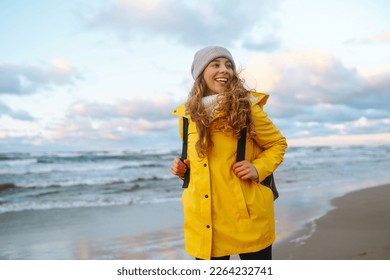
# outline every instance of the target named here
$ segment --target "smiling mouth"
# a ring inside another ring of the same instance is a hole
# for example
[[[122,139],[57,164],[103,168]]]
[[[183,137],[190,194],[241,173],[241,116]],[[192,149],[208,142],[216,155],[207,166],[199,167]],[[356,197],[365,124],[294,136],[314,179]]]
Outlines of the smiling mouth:
[[[217,78],[214,80],[220,83],[226,84],[228,81],[228,79],[226,78]]]

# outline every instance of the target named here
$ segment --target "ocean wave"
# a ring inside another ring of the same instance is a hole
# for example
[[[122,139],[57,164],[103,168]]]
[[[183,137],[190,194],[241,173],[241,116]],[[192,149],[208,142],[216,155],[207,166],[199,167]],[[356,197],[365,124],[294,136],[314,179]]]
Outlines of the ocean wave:
[[[137,163],[135,164],[129,165],[125,165],[119,168],[119,169],[123,169],[138,168],[149,168],[158,167],[162,167],[166,166],[163,164],[147,163]]]
[[[135,192],[141,190],[141,185],[137,184],[136,184],[127,188],[121,189],[110,189],[105,193],[109,194],[113,194],[128,193]]]
[[[37,159],[31,158],[25,158],[13,159],[9,158],[11,159],[3,160],[1,161],[1,165],[4,166],[8,166],[12,167],[19,166],[23,166],[35,164],[37,163]]]
[[[63,155],[59,154],[43,156],[38,157],[37,160],[38,163],[56,163],[79,162],[91,162],[114,161],[131,161],[154,160],[158,159],[167,154],[163,153],[141,153],[143,152],[135,153],[130,153],[125,151],[123,152],[118,152],[114,153],[110,152],[89,152]]]
[[[37,210],[65,209],[75,208],[94,207],[120,206],[138,204],[144,204],[151,203],[155,204],[160,203],[175,201],[179,201],[181,199],[177,197],[161,197],[157,198],[153,197],[149,198],[138,197],[134,197],[120,196],[122,197],[108,198],[103,198],[91,200],[77,200],[50,201],[30,201],[9,203],[5,203],[2,201],[0,201],[0,213],[15,212]]]
[[[4,153],[0,154],[0,162],[5,162],[9,163],[15,161],[16,163],[24,161],[45,164],[59,163],[76,162],[89,162],[112,161],[140,161],[150,159],[150,160],[170,158],[178,152],[169,150],[164,151],[156,150],[157,151],[148,150],[144,151],[131,152],[129,151],[119,151],[115,152],[109,151],[94,151],[74,152],[32,153]]]
[[[57,179],[56,181],[52,180],[41,180],[40,178],[26,182],[20,182],[14,187],[21,188],[30,188],[28,189],[37,188],[50,188],[73,187],[78,187],[101,186],[107,186],[131,184],[170,180],[171,178],[177,178],[172,175],[168,175],[162,176],[151,175],[146,177],[126,178],[119,178],[115,176],[111,177],[98,177],[94,178],[86,177],[69,179],[61,178]]]
[[[131,199],[127,199],[103,199],[88,201],[83,200],[63,201],[41,202],[32,202],[34,201],[26,202],[12,203],[0,204],[0,213],[15,212],[30,210],[39,210],[62,209],[72,208],[89,207],[102,207],[107,206],[126,205],[130,205],[135,202]]]
[[[73,172],[78,173],[100,171],[111,171],[127,169],[146,168],[157,168],[168,167],[167,163],[161,160],[156,163],[151,161],[139,161],[117,162],[101,162],[91,163],[75,164],[57,164],[35,164],[34,166],[32,161],[29,167],[21,166],[16,166],[16,164],[12,166],[3,166],[0,170],[0,175],[17,175],[19,176],[33,174],[41,174],[43,175],[51,173],[69,173]]]

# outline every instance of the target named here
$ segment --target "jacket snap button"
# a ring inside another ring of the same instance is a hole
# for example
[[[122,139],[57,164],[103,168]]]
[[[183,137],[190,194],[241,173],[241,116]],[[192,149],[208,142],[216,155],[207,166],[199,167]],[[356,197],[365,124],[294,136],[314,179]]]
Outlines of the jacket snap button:
[[[205,227],[209,229],[210,227],[210,225],[208,225]]]
[[[205,198],[208,198],[208,195],[205,195]]]
[[[204,167],[207,167],[207,165],[208,164],[204,163]]]

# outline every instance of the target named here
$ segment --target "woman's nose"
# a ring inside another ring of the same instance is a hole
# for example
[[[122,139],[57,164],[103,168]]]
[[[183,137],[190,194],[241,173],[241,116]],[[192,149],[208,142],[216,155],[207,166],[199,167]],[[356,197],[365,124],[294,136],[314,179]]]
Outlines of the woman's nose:
[[[221,65],[219,71],[223,73],[227,72],[227,67],[225,65]]]

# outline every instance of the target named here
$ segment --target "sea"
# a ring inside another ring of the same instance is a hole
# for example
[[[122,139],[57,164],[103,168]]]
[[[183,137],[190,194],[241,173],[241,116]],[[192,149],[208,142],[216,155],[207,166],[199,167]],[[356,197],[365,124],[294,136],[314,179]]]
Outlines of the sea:
[[[92,151],[60,152],[0,153],[0,186],[7,184],[7,188],[0,189],[0,214],[8,212],[35,210],[89,207],[105,207],[117,205],[155,204],[171,201],[179,201],[182,192],[181,181],[176,177],[170,174],[169,167],[174,157],[180,154],[180,150],[141,150],[139,151]],[[374,146],[301,147],[288,147],[284,161],[274,173],[280,196],[275,202],[276,222],[279,240],[283,239],[303,225],[312,222],[332,209],[331,200],[348,192],[390,183],[390,145]]]

